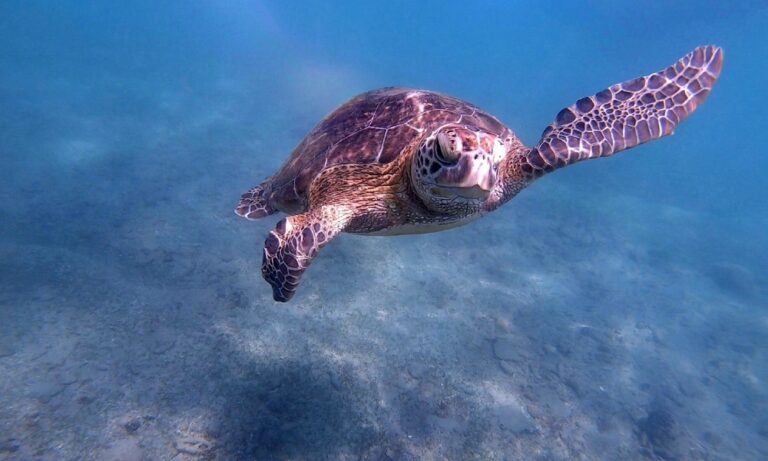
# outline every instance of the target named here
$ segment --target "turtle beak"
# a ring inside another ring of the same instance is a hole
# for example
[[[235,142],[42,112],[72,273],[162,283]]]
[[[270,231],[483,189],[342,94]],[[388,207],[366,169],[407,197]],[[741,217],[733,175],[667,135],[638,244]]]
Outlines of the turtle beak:
[[[490,189],[485,189],[477,185],[470,187],[444,187],[438,186],[431,189],[432,194],[446,198],[453,198],[457,196],[469,199],[483,199],[487,197],[490,192]]]
[[[475,187],[482,189],[486,194],[490,192],[494,187],[496,183],[496,173],[494,169],[489,169],[486,174],[482,175],[479,179],[480,180]]]
[[[487,197],[490,192],[491,188],[486,188],[476,185],[469,188],[457,188],[456,194],[461,196],[465,198],[476,199],[481,199]]]
[[[494,188],[496,181],[496,173],[494,168],[483,162],[473,161],[471,155],[463,155],[460,160],[455,166],[449,167],[444,167],[436,179],[437,184],[442,188],[457,191],[462,190],[466,191],[459,195],[475,198],[479,194],[483,196],[487,195]]]

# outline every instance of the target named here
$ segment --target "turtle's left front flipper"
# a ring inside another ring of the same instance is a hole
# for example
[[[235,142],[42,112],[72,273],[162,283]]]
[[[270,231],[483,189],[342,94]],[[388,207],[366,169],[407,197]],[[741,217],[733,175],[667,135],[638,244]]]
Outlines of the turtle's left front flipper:
[[[694,111],[707,97],[720,74],[723,61],[723,50],[715,46],[698,47],[673,65],[662,71],[615,85],[596,94],[581,99],[558,114],[554,123],[547,127],[537,145],[525,153],[521,167],[524,173],[532,177],[538,177],[557,168],[582,160],[607,156],[638,145],[673,133],[675,127]]]
[[[340,206],[327,205],[315,208],[303,214],[288,217],[279,221],[275,229],[271,232],[265,242],[262,270],[263,277],[272,286],[274,301],[286,302],[294,295],[303,273],[321,248],[342,231],[349,221],[352,214],[350,210]]]

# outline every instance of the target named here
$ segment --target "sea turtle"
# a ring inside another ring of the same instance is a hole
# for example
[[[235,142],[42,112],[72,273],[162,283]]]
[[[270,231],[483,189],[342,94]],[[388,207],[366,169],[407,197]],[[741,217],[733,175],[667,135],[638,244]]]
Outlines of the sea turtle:
[[[372,235],[391,235],[434,232],[462,225],[500,207],[539,176],[581,160],[608,156],[669,134],[706,99],[721,71],[724,52],[714,45],[697,48],[663,71],[611,86],[560,111],[534,148],[526,147],[513,132],[493,116],[467,102],[434,92],[404,88],[384,88],[356,96],[326,117],[304,138],[278,172],[243,195],[235,211],[240,216],[254,220],[281,211],[290,216],[280,220],[265,241],[261,274],[272,287],[274,300],[284,302],[293,296],[302,275],[318,251],[341,232]]]

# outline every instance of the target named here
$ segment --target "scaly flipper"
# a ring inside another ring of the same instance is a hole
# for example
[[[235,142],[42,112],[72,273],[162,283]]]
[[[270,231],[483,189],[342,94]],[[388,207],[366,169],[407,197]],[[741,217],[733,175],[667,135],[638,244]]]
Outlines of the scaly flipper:
[[[303,214],[288,217],[279,221],[275,229],[271,232],[265,242],[262,270],[263,277],[272,287],[274,301],[287,302],[294,294],[303,273],[321,248],[344,229],[352,215],[352,211],[342,206],[327,205],[315,208]]]
[[[254,220],[273,214],[277,211],[270,206],[264,194],[264,190],[262,186],[256,186],[241,196],[240,201],[234,212],[239,216],[240,216],[250,220]]]
[[[674,129],[705,100],[720,74],[723,61],[723,50],[714,46],[704,46],[696,49],[663,71],[615,85],[592,96],[583,98],[557,115],[555,122],[544,131],[538,144],[524,155],[524,160],[521,167],[525,173],[535,177],[581,160],[607,156],[638,145],[673,133]]]

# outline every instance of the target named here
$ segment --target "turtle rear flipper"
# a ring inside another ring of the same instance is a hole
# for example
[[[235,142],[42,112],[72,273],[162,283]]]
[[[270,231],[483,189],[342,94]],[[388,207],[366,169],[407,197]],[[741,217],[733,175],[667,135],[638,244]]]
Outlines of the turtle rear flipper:
[[[278,211],[269,204],[267,199],[264,195],[264,188],[261,186],[256,186],[241,196],[240,201],[234,212],[239,216],[240,216],[250,220],[255,220],[275,213]]]
[[[614,85],[594,95],[580,99],[573,105],[562,110],[557,116],[555,122],[545,129],[538,144],[524,154],[523,171],[535,177],[581,160],[609,156],[621,151],[673,133],[674,129],[705,100],[720,74],[723,61],[723,50],[715,46],[698,47],[673,65],[659,72]]]

